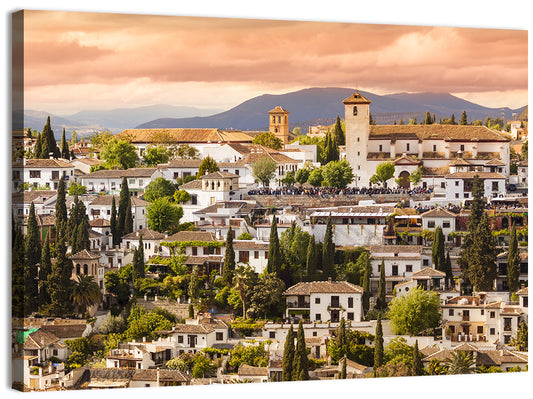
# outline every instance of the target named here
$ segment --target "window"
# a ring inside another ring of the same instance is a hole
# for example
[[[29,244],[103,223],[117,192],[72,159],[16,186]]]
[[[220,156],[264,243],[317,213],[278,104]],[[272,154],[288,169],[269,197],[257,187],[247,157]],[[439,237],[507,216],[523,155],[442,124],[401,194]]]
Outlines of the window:
[[[408,143],[406,143],[406,151],[410,151],[410,144]]]
[[[382,152],[383,150],[383,146],[381,145],[379,145],[379,152]]]
[[[192,255],[195,256],[197,255],[197,247],[192,247]]]
[[[315,320],[320,321],[321,319],[321,314],[319,313],[318,312],[315,316]]]
[[[495,328],[490,328],[489,332],[491,333],[488,335],[495,335]]]
[[[275,333],[276,335],[275,331],[270,331],[269,334],[269,338],[271,339],[275,339]]]
[[[524,296],[522,302],[523,300],[523,307],[527,308],[528,306],[528,297],[526,296]]]
[[[30,170],[29,173],[30,178],[40,178],[41,176],[41,172],[38,170]]]
[[[477,334],[483,334],[483,326],[477,326]]]
[[[428,228],[435,228],[435,221],[428,221]]]
[[[459,197],[459,193],[455,193],[455,198],[458,199]]]
[[[392,276],[398,276],[398,265],[392,265]]]
[[[449,316],[454,316],[454,309],[449,309]]]
[[[490,314],[490,318],[495,318],[495,311],[491,311]]]
[[[258,259],[259,257],[259,251],[254,251],[254,259]]]
[[[353,297],[349,297],[348,300],[348,308],[353,308],[354,306],[354,301]]]
[[[357,106],[354,106],[353,109],[353,116],[357,116],[358,113]]]
[[[484,309],[481,309],[480,313],[482,317],[484,314]]]
[[[455,186],[459,186],[459,181],[455,181]]]
[[[353,322],[354,318],[354,313],[352,312],[348,312],[347,314],[347,318],[348,320],[352,320]]]
[[[450,228],[450,221],[444,221],[443,224],[443,226],[441,227],[446,228]]]
[[[216,340],[218,341],[222,341],[223,339],[223,332],[216,332]]]
[[[423,266],[429,266],[429,261],[428,259],[424,259],[423,262]]]
[[[436,152],[437,150],[437,146],[435,145],[433,145],[433,152]]]
[[[406,272],[412,272],[412,265],[406,265]]]
[[[183,336],[182,335],[178,335],[178,343],[183,343]]]
[[[441,182],[441,183],[440,187],[444,189],[446,188],[446,183],[445,182]]]
[[[249,251],[239,251],[239,262],[241,262],[245,263],[249,262]]]
[[[318,298],[315,298],[315,304],[320,304],[320,298],[316,297]]]
[[[59,171],[52,171],[52,180],[58,180],[59,178]]]
[[[465,148],[465,146],[464,145],[460,145],[460,151],[464,152]]]
[[[451,325],[449,327],[450,332],[453,334],[455,333],[455,326]]]
[[[129,179],[128,182],[129,185],[134,185],[135,183],[135,179]]]
[[[499,191],[499,182],[492,182],[492,191]]]

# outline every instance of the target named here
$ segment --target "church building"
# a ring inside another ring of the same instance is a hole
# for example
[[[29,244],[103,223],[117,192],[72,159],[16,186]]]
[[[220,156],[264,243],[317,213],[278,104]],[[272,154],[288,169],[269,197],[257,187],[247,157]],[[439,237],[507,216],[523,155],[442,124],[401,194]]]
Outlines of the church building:
[[[482,179],[495,177],[499,180],[509,178],[510,150],[510,139],[496,131],[483,126],[434,124],[428,125],[370,125],[370,100],[356,92],[343,101],[345,109],[346,143],[346,158],[352,167],[355,178],[354,185],[358,187],[371,187],[370,180],[380,163],[388,161],[395,163],[395,173],[393,179],[397,179],[402,187],[411,187],[409,176],[421,166],[422,180],[421,185],[446,192],[446,177],[455,171],[455,167],[459,164],[466,168],[465,171],[474,172]],[[490,166],[498,162],[497,174]],[[391,187],[392,179],[387,183]]]

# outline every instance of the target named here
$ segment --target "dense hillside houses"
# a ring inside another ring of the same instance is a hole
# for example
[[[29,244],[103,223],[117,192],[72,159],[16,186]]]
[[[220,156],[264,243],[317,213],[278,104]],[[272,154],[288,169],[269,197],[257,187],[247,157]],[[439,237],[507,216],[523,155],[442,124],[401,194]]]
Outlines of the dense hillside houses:
[[[13,165],[12,184],[13,354],[14,386],[22,390],[64,390],[324,379],[453,374],[461,361],[471,366],[461,372],[514,372],[526,370],[528,355],[528,246],[527,157],[520,157],[509,134],[483,125],[442,123],[375,125],[371,118],[371,102],[358,92],[343,100],[345,129],[339,117],[334,125],[314,128],[306,139],[289,130],[289,111],[282,106],[264,112],[268,133],[214,129],[127,129],[118,134],[96,133],[85,142],[71,144],[70,156],[38,158],[37,140],[28,140]],[[514,133],[527,137],[527,120],[512,124]]]

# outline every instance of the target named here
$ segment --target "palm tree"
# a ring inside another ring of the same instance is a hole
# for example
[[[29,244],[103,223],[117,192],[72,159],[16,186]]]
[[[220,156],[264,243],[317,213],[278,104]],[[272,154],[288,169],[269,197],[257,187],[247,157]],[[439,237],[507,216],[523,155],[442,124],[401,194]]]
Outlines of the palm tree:
[[[444,360],[444,364],[448,367],[448,374],[472,374],[477,372],[477,370],[474,358],[472,352],[466,351],[453,351],[450,356]]]
[[[79,275],[76,281],[73,282],[70,298],[79,312],[82,315],[92,306],[100,302],[102,295],[100,289],[93,276],[85,275]]]

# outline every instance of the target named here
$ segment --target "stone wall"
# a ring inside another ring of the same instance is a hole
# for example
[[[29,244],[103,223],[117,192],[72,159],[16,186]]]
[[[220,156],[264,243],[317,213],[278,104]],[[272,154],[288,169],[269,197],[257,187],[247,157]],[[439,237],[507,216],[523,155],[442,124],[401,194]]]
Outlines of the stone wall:
[[[326,207],[351,206],[359,204],[360,201],[371,200],[375,201],[377,205],[387,203],[397,203],[404,200],[423,201],[429,201],[431,197],[430,194],[418,194],[410,196],[407,194],[389,194],[385,195],[342,195],[326,197],[299,195],[247,195],[243,196],[243,200],[256,200],[262,207],[287,206],[318,207]]]
[[[144,298],[136,298],[136,304],[144,308],[149,311],[155,308],[161,308],[166,310],[175,315],[179,319],[185,319],[189,317],[189,303],[185,302],[180,304],[178,301],[158,298],[142,299]],[[195,310],[195,316],[196,314],[196,308]]]

